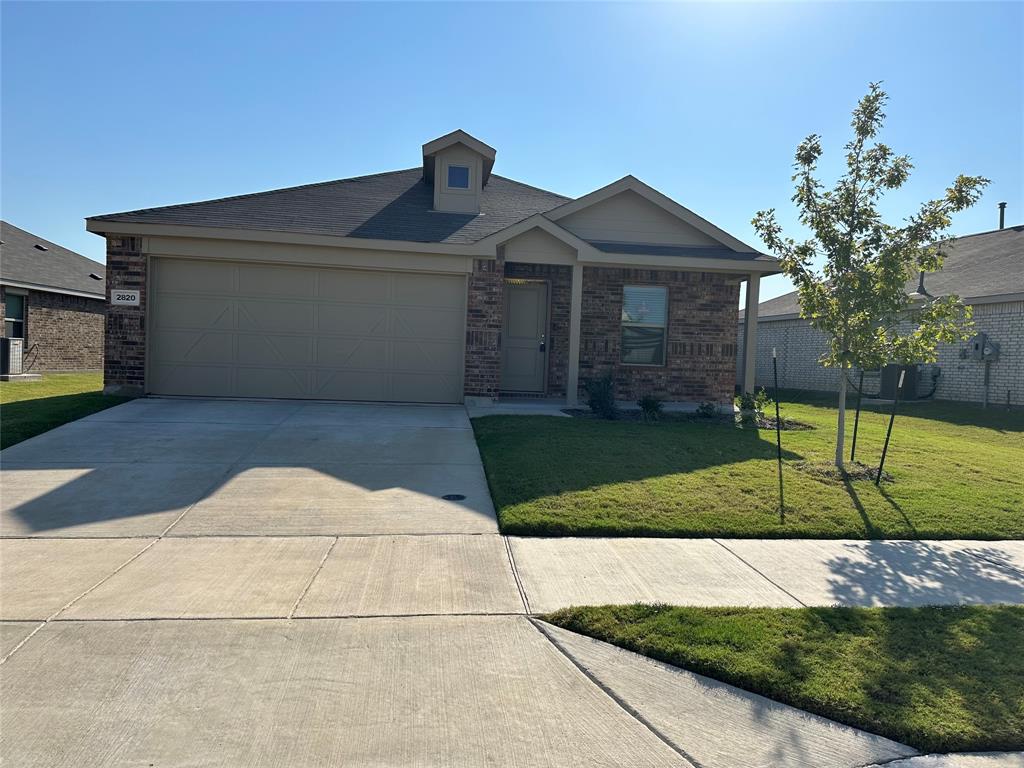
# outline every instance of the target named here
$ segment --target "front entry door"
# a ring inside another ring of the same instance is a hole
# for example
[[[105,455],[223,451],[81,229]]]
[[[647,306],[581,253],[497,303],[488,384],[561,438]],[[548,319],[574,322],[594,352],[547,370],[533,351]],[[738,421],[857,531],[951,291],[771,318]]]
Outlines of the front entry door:
[[[545,389],[545,370],[547,338],[547,284],[543,282],[524,282],[520,283],[506,283],[504,295],[504,326],[502,349],[501,389],[505,391],[542,393]]]

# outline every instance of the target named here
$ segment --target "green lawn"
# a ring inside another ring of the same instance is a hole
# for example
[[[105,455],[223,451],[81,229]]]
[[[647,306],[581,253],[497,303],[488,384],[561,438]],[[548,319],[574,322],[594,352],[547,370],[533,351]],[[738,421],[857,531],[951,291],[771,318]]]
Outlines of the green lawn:
[[[0,448],[5,448],[65,423],[132,399],[127,397],[106,396],[102,394],[102,373],[81,373],[77,374],[44,374],[43,379],[35,381],[0,382]]]
[[[907,744],[925,752],[1024,749],[1024,606],[993,606],[905,608],[817,608],[791,609],[692,608],[638,605],[570,608],[545,617],[549,622]]]
[[[845,480],[799,469],[801,462],[828,465],[834,451],[836,408],[823,402],[782,402],[782,416],[814,425],[815,429],[783,432],[786,510],[784,518],[779,514],[774,432],[709,421],[663,421],[655,423],[519,416],[491,416],[472,421],[503,532],[510,534],[866,538],[1024,538],[1024,412],[944,403],[906,404],[897,418],[885,470],[893,476],[878,489],[870,479]],[[862,413],[857,458],[868,464],[877,464],[889,415],[883,409]]]

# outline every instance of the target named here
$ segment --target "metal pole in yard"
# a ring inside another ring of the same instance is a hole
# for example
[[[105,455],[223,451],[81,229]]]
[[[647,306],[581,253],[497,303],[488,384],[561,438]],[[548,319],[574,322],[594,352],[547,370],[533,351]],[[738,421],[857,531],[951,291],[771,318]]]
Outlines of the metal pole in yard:
[[[780,500],[780,517],[783,522],[785,517],[782,464],[781,441],[781,424],[779,400],[779,395],[776,348],[774,346],[772,351],[774,384],[774,393],[776,416],[777,450],[778,473]]]
[[[861,402],[863,389],[864,373],[862,368],[860,372],[854,427],[851,447],[850,462],[854,461],[861,407]]]
[[[879,486],[889,443],[900,394],[901,393],[904,381],[905,369],[901,369],[900,376],[894,398],[893,404],[882,453],[874,485]]]

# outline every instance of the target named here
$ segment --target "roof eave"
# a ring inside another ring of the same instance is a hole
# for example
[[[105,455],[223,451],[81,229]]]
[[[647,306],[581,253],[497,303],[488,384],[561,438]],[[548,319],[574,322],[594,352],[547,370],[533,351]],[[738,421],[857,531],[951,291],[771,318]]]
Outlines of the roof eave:
[[[0,285],[22,289],[43,292],[74,296],[99,300],[106,300],[106,293],[96,293],[61,287],[34,283],[26,281],[13,280],[6,278],[0,278]]]

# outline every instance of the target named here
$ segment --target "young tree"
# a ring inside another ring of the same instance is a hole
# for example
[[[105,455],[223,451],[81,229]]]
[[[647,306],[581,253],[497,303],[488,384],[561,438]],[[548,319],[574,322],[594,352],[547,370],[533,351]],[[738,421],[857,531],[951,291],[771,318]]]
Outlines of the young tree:
[[[840,368],[839,414],[835,466],[843,468],[847,373],[850,366],[868,370],[890,362],[934,362],[936,344],[966,339],[970,329],[970,313],[957,296],[911,300],[905,291],[905,282],[917,273],[940,270],[951,215],[972,206],[980,197],[989,180],[979,176],[958,176],[942,198],[925,203],[899,227],[884,222],[877,208],[886,191],[902,187],[912,167],[909,157],[895,154],[889,147],[874,140],[882,126],[887,94],[874,82],[853,112],[854,138],[845,145],[847,170],[830,191],[814,175],[822,152],[820,136],[811,134],[798,146],[795,159],[795,196],[800,223],[810,230],[811,237],[801,242],[784,236],[773,209],[758,212],[752,222],[759,235],[780,260],[782,268],[798,289],[802,316],[828,337],[828,351],[819,359],[824,366]],[[814,265],[821,259],[825,263],[820,272]]]

